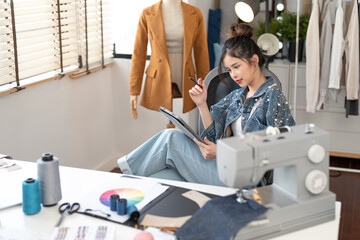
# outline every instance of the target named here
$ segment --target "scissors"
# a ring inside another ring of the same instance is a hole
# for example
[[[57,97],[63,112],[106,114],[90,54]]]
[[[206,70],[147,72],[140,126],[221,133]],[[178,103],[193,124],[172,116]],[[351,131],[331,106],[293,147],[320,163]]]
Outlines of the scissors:
[[[59,211],[61,215],[61,216],[57,222],[55,226],[55,227],[59,227],[63,219],[68,215],[70,215],[76,212],[80,209],[80,204],[77,202],[73,203],[72,206],[69,202],[65,202],[59,206]]]

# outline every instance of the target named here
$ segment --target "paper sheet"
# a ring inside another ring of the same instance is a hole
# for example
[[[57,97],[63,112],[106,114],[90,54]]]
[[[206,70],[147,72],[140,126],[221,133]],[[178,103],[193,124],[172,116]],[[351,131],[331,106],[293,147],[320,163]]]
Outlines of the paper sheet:
[[[115,228],[113,227],[104,225],[102,226],[98,225],[100,226],[79,226],[65,227],[55,228],[50,239],[55,240],[109,240],[114,240],[115,238]]]
[[[121,196],[119,197],[127,199],[128,205],[135,205],[139,211],[145,207],[148,204],[154,200],[168,189],[168,186],[165,186],[157,182],[130,177],[126,177],[122,176],[124,177],[119,177],[119,179],[115,181],[111,181],[103,182],[93,188],[80,203],[81,207],[80,211],[84,211],[86,209],[92,209],[92,213],[102,216],[106,214],[110,214],[110,219],[116,221],[123,223],[130,218],[128,215],[118,215],[116,211],[111,211],[110,208],[110,199],[109,199],[112,194],[117,194]]]
[[[160,229],[156,228],[155,228],[150,227],[146,229],[146,233],[147,232],[151,233],[154,239],[157,240],[175,240],[177,239],[174,233],[161,231]]]
[[[187,216],[179,217],[167,217],[157,216],[149,214],[146,214],[141,223],[140,224],[144,226],[157,227],[163,227],[180,228],[185,222],[191,218],[191,215]]]
[[[202,207],[206,204],[207,201],[212,200],[209,197],[201,193],[194,190],[193,190],[186,192],[181,195],[197,203],[200,209]]]
[[[31,177],[37,177],[31,174],[28,175],[26,170],[23,169],[17,164],[12,160],[6,159],[0,159],[0,183],[1,181],[0,188],[1,195],[0,202],[0,209],[3,209],[18,205],[22,203],[22,183],[26,178]]]

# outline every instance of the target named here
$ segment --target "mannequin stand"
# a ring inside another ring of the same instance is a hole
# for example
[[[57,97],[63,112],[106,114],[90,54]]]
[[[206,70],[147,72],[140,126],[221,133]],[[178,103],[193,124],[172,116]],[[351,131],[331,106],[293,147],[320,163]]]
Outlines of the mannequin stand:
[[[172,83],[172,97],[175,98],[181,98],[182,96],[182,95],[177,85],[178,84]],[[169,128],[175,128],[175,126],[170,120],[166,127]]]
[[[175,126],[170,120],[166,127],[169,128],[175,128]]]

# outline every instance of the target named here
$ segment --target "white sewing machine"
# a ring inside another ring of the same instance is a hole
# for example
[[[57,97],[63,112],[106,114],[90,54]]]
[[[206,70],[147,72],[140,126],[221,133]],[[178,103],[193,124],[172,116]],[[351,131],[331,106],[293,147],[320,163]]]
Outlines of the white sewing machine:
[[[217,141],[217,165],[220,180],[229,186],[241,189],[258,184],[267,170],[274,169],[274,175],[273,184],[243,192],[245,197],[254,199],[259,203],[270,208],[266,213],[267,221],[263,224],[255,226],[250,224],[240,230],[236,235],[236,239],[265,239],[305,228],[335,219],[335,194],[329,191],[328,171],[329,163],[329,133],[310,124],[306,124],[284,129],[268,128],[267,130],[247,134],[243,137],[233,137]],[[239,191],[238,202],[244,201]]]

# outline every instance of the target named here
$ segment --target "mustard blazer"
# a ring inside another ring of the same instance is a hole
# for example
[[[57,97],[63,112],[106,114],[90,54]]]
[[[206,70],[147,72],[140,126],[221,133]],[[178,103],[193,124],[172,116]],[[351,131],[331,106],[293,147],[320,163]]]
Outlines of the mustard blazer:
[[[142,96],[141,95],[140,105],[156,111],[162,106],[172,110],[172,84],[167,45],[162,14],[161,0],[157,3],[144,9],[140,17],[135,42],[131,65],[129,86],[130,88],[130,95],[140,95],[141,90],[146,59],[148,39],[150,40],[151,50],[151,55],[150,62],[146,70],[146,78]],[[189,80],[190,76],[196,79],[200,77],[204,79],[210,68],[207,41],[205,27],[202,13],[198,8],[182,2],[182,6],[184,29],[183,56],[183,84],[182,88],[183,98],[183,113],[188,112],[196,106],[191,99],[188,92],[190,88],[194,86],[193,82]],[[196,72],[192,56],[192,49],[194,52],[194,58],[196,66]]]

